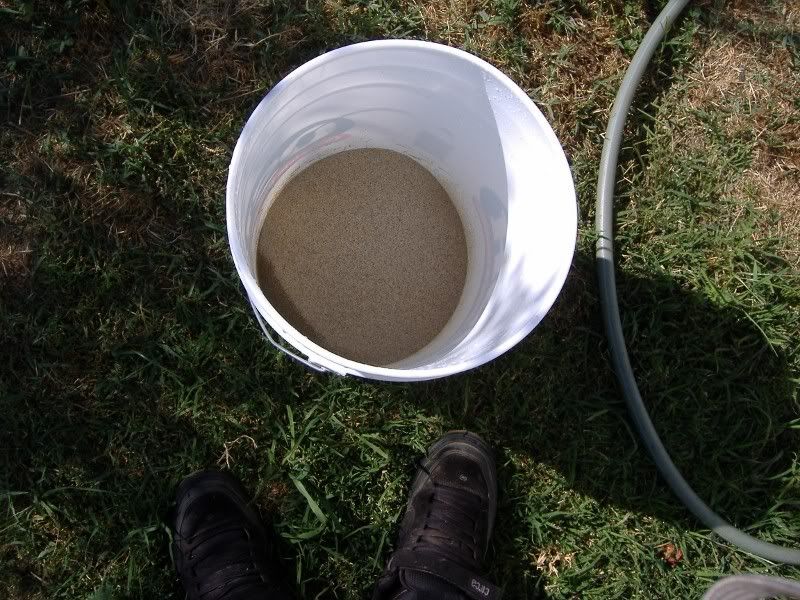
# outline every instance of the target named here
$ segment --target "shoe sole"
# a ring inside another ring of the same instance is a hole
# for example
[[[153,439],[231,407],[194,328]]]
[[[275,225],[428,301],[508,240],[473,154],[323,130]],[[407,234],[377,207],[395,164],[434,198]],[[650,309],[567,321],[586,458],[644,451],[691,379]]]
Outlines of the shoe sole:
[[[482,468],[483,473],[487,476],[489,512],[489,519],[487,533],[487,543],[484,553],[488,550],[488,545],[492,535],[496,515],[497,497],[497,474],[494,453],[491,447],[478,435],[464,430],[455,430],[446,433],[429,447],[425,458],[421,464],[422,468],[414,480],[409,497],[413,496],[425,482],[430,468],[444,450],[455,448],[478,461]]]

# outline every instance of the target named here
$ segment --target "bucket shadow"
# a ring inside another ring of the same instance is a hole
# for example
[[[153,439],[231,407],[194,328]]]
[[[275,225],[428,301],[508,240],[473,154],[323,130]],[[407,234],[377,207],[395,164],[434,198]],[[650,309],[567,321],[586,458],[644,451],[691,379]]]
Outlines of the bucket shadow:
[[[520,460],[544,464],[558,472],[567,486],[605,505],[610,504],[635,513],[651,515],[686,529],[705,529],[680,504],[661,479],[629,423],[626,407],[611,368],[601,320],[591,257],[578,255],[560,298],[540,326],[511,352],[483,367],[454,378],[409,386],[394,391],[417,402],[426,412],[440,416],[445,428],[467,428],[487,435],[499,451],[501,503],[496,526],[495,559],[497,579],[509,582],[511,597],[522,597],[532,593],[516,570],[513,539],[534,533],[520,524],[513,499],[536,494],[535,485],[517,465]],[[702,498],[711,499],[711,507],[740,528],[762,522],[783,490],[774,478],[792,465],[791,451],[800,441],[800,432],[787,428],[793,417],[791,372],[785,354],[769,345],[760,331],[738,311],[712,304],[706,297],[685,289],[669,277],[645,278],[621,273],[618,284],[624,326],[634,370],[656,428],[679,469]]]

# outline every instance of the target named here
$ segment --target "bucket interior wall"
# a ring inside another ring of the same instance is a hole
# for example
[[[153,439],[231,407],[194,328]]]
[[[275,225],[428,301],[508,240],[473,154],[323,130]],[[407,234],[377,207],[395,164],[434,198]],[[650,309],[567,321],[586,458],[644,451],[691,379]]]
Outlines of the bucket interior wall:
[[[468,248],[468,268],[464,292],[452,317],[440,334],[421,351],[389,367],[400,369],[440,368],[470,361],[505,344],[516,331],[531,327],[542,318],[558,290],[548,292],[552,299],[534,298],[536,292],[553,286],[553,268],[537,264],[536,253],[544,260],[553,246],[574,245],[574,238],[563,241],[563,227],[541,219],[541,202],[563,203],[563,197],[571,196],[571,205],[561,217],[575,221],[574,194],[569,180],[569,190],[555,184],[551,173],[565,170],[563,156],[553,157],[555,138],[546,123],[533,117],[527,102],[510,92],[505,82],[478,65],[445,52],[432,52],[423,46],[374,47],[368,52],[343,53],[281,82],[255,112],[238,142],[239,168],[231,176],[238,197],[233,220],[242,240],[244,257],[255,281],[257,240],[269,204],[295,174],[317,160],[346,149],[371,147],[398,151],[412,157],[434,174],[450,195],[464,224]],[[309,341],[286,323],[270,323],[286,340]],[[267,301],[257,293],[247,290],[257,307]]]

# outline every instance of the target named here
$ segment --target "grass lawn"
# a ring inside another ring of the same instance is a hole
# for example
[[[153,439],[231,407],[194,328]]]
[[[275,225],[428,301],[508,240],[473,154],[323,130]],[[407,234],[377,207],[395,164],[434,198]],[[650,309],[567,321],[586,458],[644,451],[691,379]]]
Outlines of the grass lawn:
[[[177,481],[194,470],[219,464],[243,479],[279,532],[287,572],[305,598],[366,598],[390,551],[416,457],[444,430],[473,428],[498,449],[501,494],[496,533],[488,559],[490,576],[513,598],[694,598],[723,573],[754,572],[800,577],[800,569],[773,565],[738,551],[712,535],[675,502],[633,433],[607,359],[593,271],[593,202],[597,166],[608,112],[625,66],[664,0],[230,0],[0,0],[0,516],[0,597],[11,599],[181,598],[171,563],[165,519]],[[416,385],[376,384],[311,373],[268,347],[250,314],[229,255],[224,226],[224,187],[229,156],[248,113],[279,78],[326,50],[362,40],[390,37],[428,39],[463,48],[495,64],[530,94],[551,121],[570,159],[579,196],[579,241],[572,271],[557,304],[536,331],[506,356],[462,376]],[[657,428],[693,487],[724,516],[765,540],[797,546],[800,540],[800,11],[794,1],[707,0],[694,3],[656,57],[637,100],[619,173],[619,287],[634,365]]]

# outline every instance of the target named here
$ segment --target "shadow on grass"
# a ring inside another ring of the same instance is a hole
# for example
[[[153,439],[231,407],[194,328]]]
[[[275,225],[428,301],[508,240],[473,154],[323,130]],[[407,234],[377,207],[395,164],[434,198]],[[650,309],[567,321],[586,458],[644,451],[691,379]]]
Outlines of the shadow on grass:
[[[409,387],[405,392],[431,413],[441,415],[447,427],[468,428],[488,434],[493,445],[504,449],[505,468],[501,466],[501,498],[506,491],[497,523],[497,563],[510,561],[511,539],[519,533],[520,512],[513,507],[515,498],[525,496],[524,485],[547,485],[547,481],[519,481],[515,457],[525,457],[554,467],[569,487],[593,498],[599,503],[677,523],[683,529],[703,529],[669,492],[629,424],[626,408],[613,376],[602,331],[591,258],[579,255],[565,288],[550,314],[527,339],[506,355],[479,370],[455,378]],[[639,386],[661,438],[691,485],[721,514],[739,527],[759,526],[791,508],[786,502],[786,480],[778,477],[792,466],[792,451],[800,441],[800,432],[788,427],[795,415],[792,403],[792,373],[785,355],[768,343],[762,332],[739,311],[713,305],[707,298],[684,289],[668,277],[644,278],[622,273],[617,280],[626,335]]]
[[[53,318],[11,328],[13,353],[3,352],[4,370],[17,384],[4,386],[2,404],[5,415],[2,489],[27,491],[41,503],[86,485],[105,490],[66,507],[62,533],[94,527],[111,533],[122,526],[128,536],[141,536],[156,552],[140,567],[171,581],[166,539],[158,533],[176,481],[192,469],[217,464],[220,446],[208,437],[221,426],[217,412],[258,425],[263,415],[277,415],[275,397],[301,393],[314,381],[334,385],[336,378],[312,376],[287,363],[275,363],[254,331],[245,345],[234,350],[229,360],[246,365],[248,350],[259,357],[241,377],[221,376],[229,395],[219,394],[201,348],[172,357],[161,346],[170,340],[154,331],[126,339],[121,331],[114,348],[93,341],[96,331],[83,343],[77,329],[68,329],[55,338]],[[555,549],[541,546],[541,555],[519,556],[516,543],[536,530],[530,492],[551,482],[531,474],[530,462],[551,467],[565,486],[606,505],[672,522],[687,530],[699,527],[668,492],[628,425],[626,411],[607,361],[590,258],[579,255],[564,291],[545,321],[515,349],[487,366],[458,377],[415,385],[352,384],[354,389],[378,389],[397,402],[411,401],[427,415],[438,415],[444,428],[469,428],[482,434],[499,449],[501,500],[494,543],[493,576],[509,586],[509,597],[542,596]],[[777,477],[791,462],[786,449],[797,448],[798,432],[785,429],[792,417],[790,373],[786,361],[741,314],[713,305],[667,278],[649,279],[623,275],[618,282],[627,335],[640,386],[666,445],[699,494],[738,526],[765,521],[782,491]],[[237,471],[247,481],[260,481],[260,498],[269,482],[283,479],[279,462],[266,460],[263,449],[239,449]],[[102,306],[102,291],[91,289],[91,278],[79,281],[49,280],[47,271],[36,276],[49,287],[43,309],[55,311],[59,302],[70,312],[70,298],[81,287]],[[119,310],[167,311],[158,287],[142,281]],[[191,330],[198,324],[178,318],[177,327],[200,344],[229,345],[230,332]],[[32,316],[31,296],[7,299],[6,309]],[[204,309],[183,299],[174,310],[191,316]],[[249,329],[249,315],[242,311],[229,315],[243,331]],[[85,559],[100,566],[113,557],[95,556],[86,548]],[[308,582],[307,591],[323,590],[327,582]],[[202,390],[214,398],[215,406],[197,395]],[[297,410],[314,402],[298,397]],[[569,527],[569,514],[563,515],[561,526]],[[110,546],[124,554],[126,544]],[[61,355],[66,343],[74,352]],[[247,405],[236,399],[249,394]],[[20,508],[31,498],[19,497]],[[557,505],[541,509],[557,513]],[[315,546],[313,539],[299,545]]]

